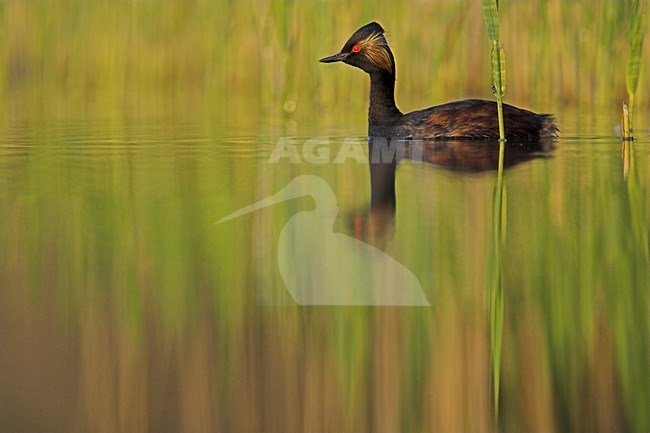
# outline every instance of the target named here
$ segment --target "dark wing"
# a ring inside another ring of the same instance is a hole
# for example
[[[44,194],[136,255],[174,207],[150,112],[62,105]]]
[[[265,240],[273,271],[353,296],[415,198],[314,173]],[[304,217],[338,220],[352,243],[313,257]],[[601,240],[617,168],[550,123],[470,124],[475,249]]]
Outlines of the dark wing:
[[[499,138],[497,106],[495,101],[475,100],[464,100],[449,103],[410,113],[404,116],[402,123],[408,130],[414,131],[413,137],[440,139],[452,138],[457,139],[478,139]],[[544,114],[538,114],[506,104],[503,105],[506,137],[511,140],[536,141],[557,136],[558,130],[552,115]]]

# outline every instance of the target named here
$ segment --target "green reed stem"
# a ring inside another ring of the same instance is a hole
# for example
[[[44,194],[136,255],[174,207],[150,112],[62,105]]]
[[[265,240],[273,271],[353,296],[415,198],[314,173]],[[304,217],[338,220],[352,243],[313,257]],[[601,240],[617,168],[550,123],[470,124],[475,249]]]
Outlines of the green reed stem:
[[[644,196],[635,161],[633,142],[633,115],[635,94],[638,86],[643,41],[645,30],[645,18],[646,0],[634,0],[632,7],[632,13],[629,37],[629,55],[626,74],[626,85],[629,99],[627,105],[623,103],[623,149],[624,177],[627,188],[631,231],[635,254],[633,258],[637,279],[634,283],[637,287],[646,287],[650,271],[650,254],[648,246],[648,228],[644,208]],[[636,313],[634,334],[630,335],[621,330],[618,339],[622,341],[628,340],[628,344],[620,344],[618,350],[622,374],[621,384],[627,398],[626,404],[638,407],[647,407],[650,400],[650,393],[647,386],[634,386],[640,379],[633,372],[642,370],[641,364],[647,367],[650,354],[645,343],[634,342],[636,335],[646,333],[646,337],[640,340],[647,342],[648,323],[647,318],[647,309],[641,308],[641,314]],[[633,431],[648,431],[650,420],[647,410],[632,411],[631,425]],[[644,290],[640,290],[634,303],[627,302],[627,305],[647,305],[647,298],[643,300]],[[625,311],[626,321],[635,316],[635,310]]]
[[[491,67],[492,89],[496,99],[499,125],[499,156],[497,180],[493,200],[493,236],[491,248],[488,258],[488,267],[486,271],[486,286],[489,298],[491,363],[494,406],[494,419],[498,424],[500,393],[500,373],[503,338],[504,316],[503,267],[503,255],[505,242],[506,206],[506,192],[503,175],[504,169],[505,143],[505,131],[503,113],[503,100],[506,82],[505,53],[499,43],[498,1],[494,0],[483,0],[483,11],[489,38],[492,42],[491,57]]]
[[[493,92],[496,98],[497,102],[499,130],[500,141],[505,141],[505,133],[502,102],[505,91],[505,54],[503,48],[499,46],[498,40],[492,40],[491,60],[492,80]]]
[[[504,315],[503,266],[503,255],[505,247],[507,198],[505,186],[503,179],[502,158],[504,145],[501,141],[500,158],[500,169],[497,179],[497,185],[495,189],[493,201],[493,224],[492,228],[493,234],[490,256],[488,261],[489,265],[487,272],[488,277],[487,281],[490,303],[489,307],[490,315],[490,341],[494,407],[494,418],[498,422],[499,415],[500,389],[500,372],[503,341]]]
[[[498,3],[496,0],[483,0],[483,11],[489,38],[492,42],[491,57],[491,67],[492,89],[497,101],[499,128],[499,136],[501,141],[505,141],[505,132],[503,115],[502,100],[505,93],[506,80],[505,55],[503,48],[499,44],[499,34]]]

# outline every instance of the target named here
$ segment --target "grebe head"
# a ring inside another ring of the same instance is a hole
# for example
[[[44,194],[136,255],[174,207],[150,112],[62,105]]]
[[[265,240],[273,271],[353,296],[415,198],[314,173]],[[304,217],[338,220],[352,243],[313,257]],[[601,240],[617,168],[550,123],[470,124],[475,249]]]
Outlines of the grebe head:
[[[320,62],[327,63],[337,62],[341,61],[348,64],[359,68],[369,73],[385,72],[391,74],[395,74],[395,68],[394,59],[386,40],[384,36],[384,30],[377,22],[372,22],[358,29],[347,41],[340,52],[334,55],[320,59]]]

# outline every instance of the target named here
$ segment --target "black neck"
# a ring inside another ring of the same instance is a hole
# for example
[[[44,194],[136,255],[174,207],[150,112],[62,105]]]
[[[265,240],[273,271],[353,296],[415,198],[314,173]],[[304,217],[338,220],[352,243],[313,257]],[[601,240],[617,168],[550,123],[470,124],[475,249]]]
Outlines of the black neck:
[[[371,82],[370,91],[369,118],[369,126],[391,126],[402,114],[396,106],[394,97],[395,81],[395,74],[384,71],[379,72],[373,72],[369,74]]]

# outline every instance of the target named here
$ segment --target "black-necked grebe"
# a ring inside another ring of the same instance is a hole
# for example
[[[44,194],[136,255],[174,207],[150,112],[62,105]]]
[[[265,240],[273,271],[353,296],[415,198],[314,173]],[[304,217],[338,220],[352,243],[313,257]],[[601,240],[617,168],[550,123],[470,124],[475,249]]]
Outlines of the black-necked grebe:
[[[361,69],[370,75],[369,136],[374,137],[406,137],[436,139],[499,139],[496,101],[472,99],[457,101],[405,114],[401,113],[397,107],[394,98],[395,76],[395,62],[391,51],[384,36],[384,30],[378,23],[374,22],[362,27],[351,36],[339,53],[319,60],[325,63],[337,62],[341,61]],[[557,136],[558,129],[553,116],[548,114],[538,114],[506,104],[503,107],[506,138],[517,141],[537,141]]]

